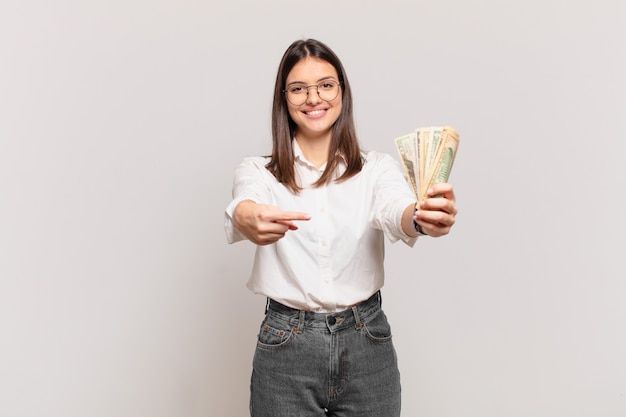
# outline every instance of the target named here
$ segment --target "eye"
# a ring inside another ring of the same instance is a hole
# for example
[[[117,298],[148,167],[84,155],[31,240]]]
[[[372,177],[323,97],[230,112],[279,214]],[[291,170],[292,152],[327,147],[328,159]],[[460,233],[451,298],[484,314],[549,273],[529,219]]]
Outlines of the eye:
[[[305,92],[306,91],[306,87],[304,85],[298,84],[293,85],[288,87],[288,92],[292,94],[301,94]]]
[[[337,83],[333,81],[329,80],[328,80],[319,84],[318,88],[325,90],[331,90],[336,87]]]

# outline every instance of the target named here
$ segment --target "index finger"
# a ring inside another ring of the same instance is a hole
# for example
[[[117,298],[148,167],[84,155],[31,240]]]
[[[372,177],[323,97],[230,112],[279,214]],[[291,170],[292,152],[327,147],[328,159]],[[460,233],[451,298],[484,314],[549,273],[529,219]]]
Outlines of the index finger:
[[[439,183],[434,185],[431,189],[429,189],[427,193],[428,197],[437,196],[441,196],[445,198],[450,200],[455,201],[455,195],[451,184],[447,183]]]
[[[279,222],[282,221],[305,220],[311,220],[311,215],[307,213],[301,212],[290,212],[278,211],[280,212],[273,213],[270,219],[271,221],[275,221]]]

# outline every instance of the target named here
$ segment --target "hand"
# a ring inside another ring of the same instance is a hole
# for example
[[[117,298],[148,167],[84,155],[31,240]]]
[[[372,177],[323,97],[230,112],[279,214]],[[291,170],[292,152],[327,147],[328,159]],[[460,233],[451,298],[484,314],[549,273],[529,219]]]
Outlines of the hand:
[[[234,226],[241,232],[252,242],[259,245],[265,245],[273,243],[284,237],[288,230],[296,231],[298,228],[294,221],[299,220],[308,220],[312,217],[309,214],[301,212],[288,212],[280,210],[278,207],[262,204],[258,204],[250,200],[246,200],[238,204],[234,212]]]
[[[441,183],[433,186],[427,193],[428,198],[419,202],[418,209],[415,215],[414,219],[421,227],[424,232],[433,237],[440,237],[448,234],[452,226],[455,222],[455,216],[458,211],[456,207],[454,191],[451,185],[447,183]]]

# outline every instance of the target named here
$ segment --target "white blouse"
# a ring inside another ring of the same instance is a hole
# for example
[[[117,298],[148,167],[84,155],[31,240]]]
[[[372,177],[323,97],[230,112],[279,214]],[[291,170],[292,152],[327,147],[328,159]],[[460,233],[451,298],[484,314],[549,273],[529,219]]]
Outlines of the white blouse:
[[[296,174],[303,189],[299,194],[295,194],[279,182],[265,167],[270,158],[265,157],[249,157],[244,159],[235,172],[233,184],[233,199],[225,211],[225,229],[228,242],[233,243],[246,238],[235,228],[232,220],[235,208],[241,201],[249,200],[278,207],[282,210],[305,212],[311,215],[311,220],[297,222],[298,230],[288,231],[284,237],[273,244],[257,246],[254,263],[248,283],[249,289],[293,308],[310,311],[329,312],[345,309],[368,298],[382,287],[384,282],[384,235],[393,243],[400,240],[412,247],[417,238],[406,235],[401,228],[402,215],[407,206],[415,203],[415,197],[399,165],[390,155],[373,151],[362,154],[365,161],[362,171],[348,180],[315,188],[311,186],[322,174],[325,166],[318,168],[305,159],[296,141],[294,141],[295,164]],[[340,164],[339,172],[345,171],[345,164]]]

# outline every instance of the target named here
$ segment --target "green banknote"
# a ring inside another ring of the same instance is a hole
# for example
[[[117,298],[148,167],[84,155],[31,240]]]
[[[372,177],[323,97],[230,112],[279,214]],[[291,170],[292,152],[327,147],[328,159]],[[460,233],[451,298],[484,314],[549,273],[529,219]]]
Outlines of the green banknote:
[[[418,172],[419,162],[417,158],[416,142],[414,133],[409,133],[409,134],[396,138],[395,143],[397,149],[408,180],[416,197],[418,196],[419,182]]]

